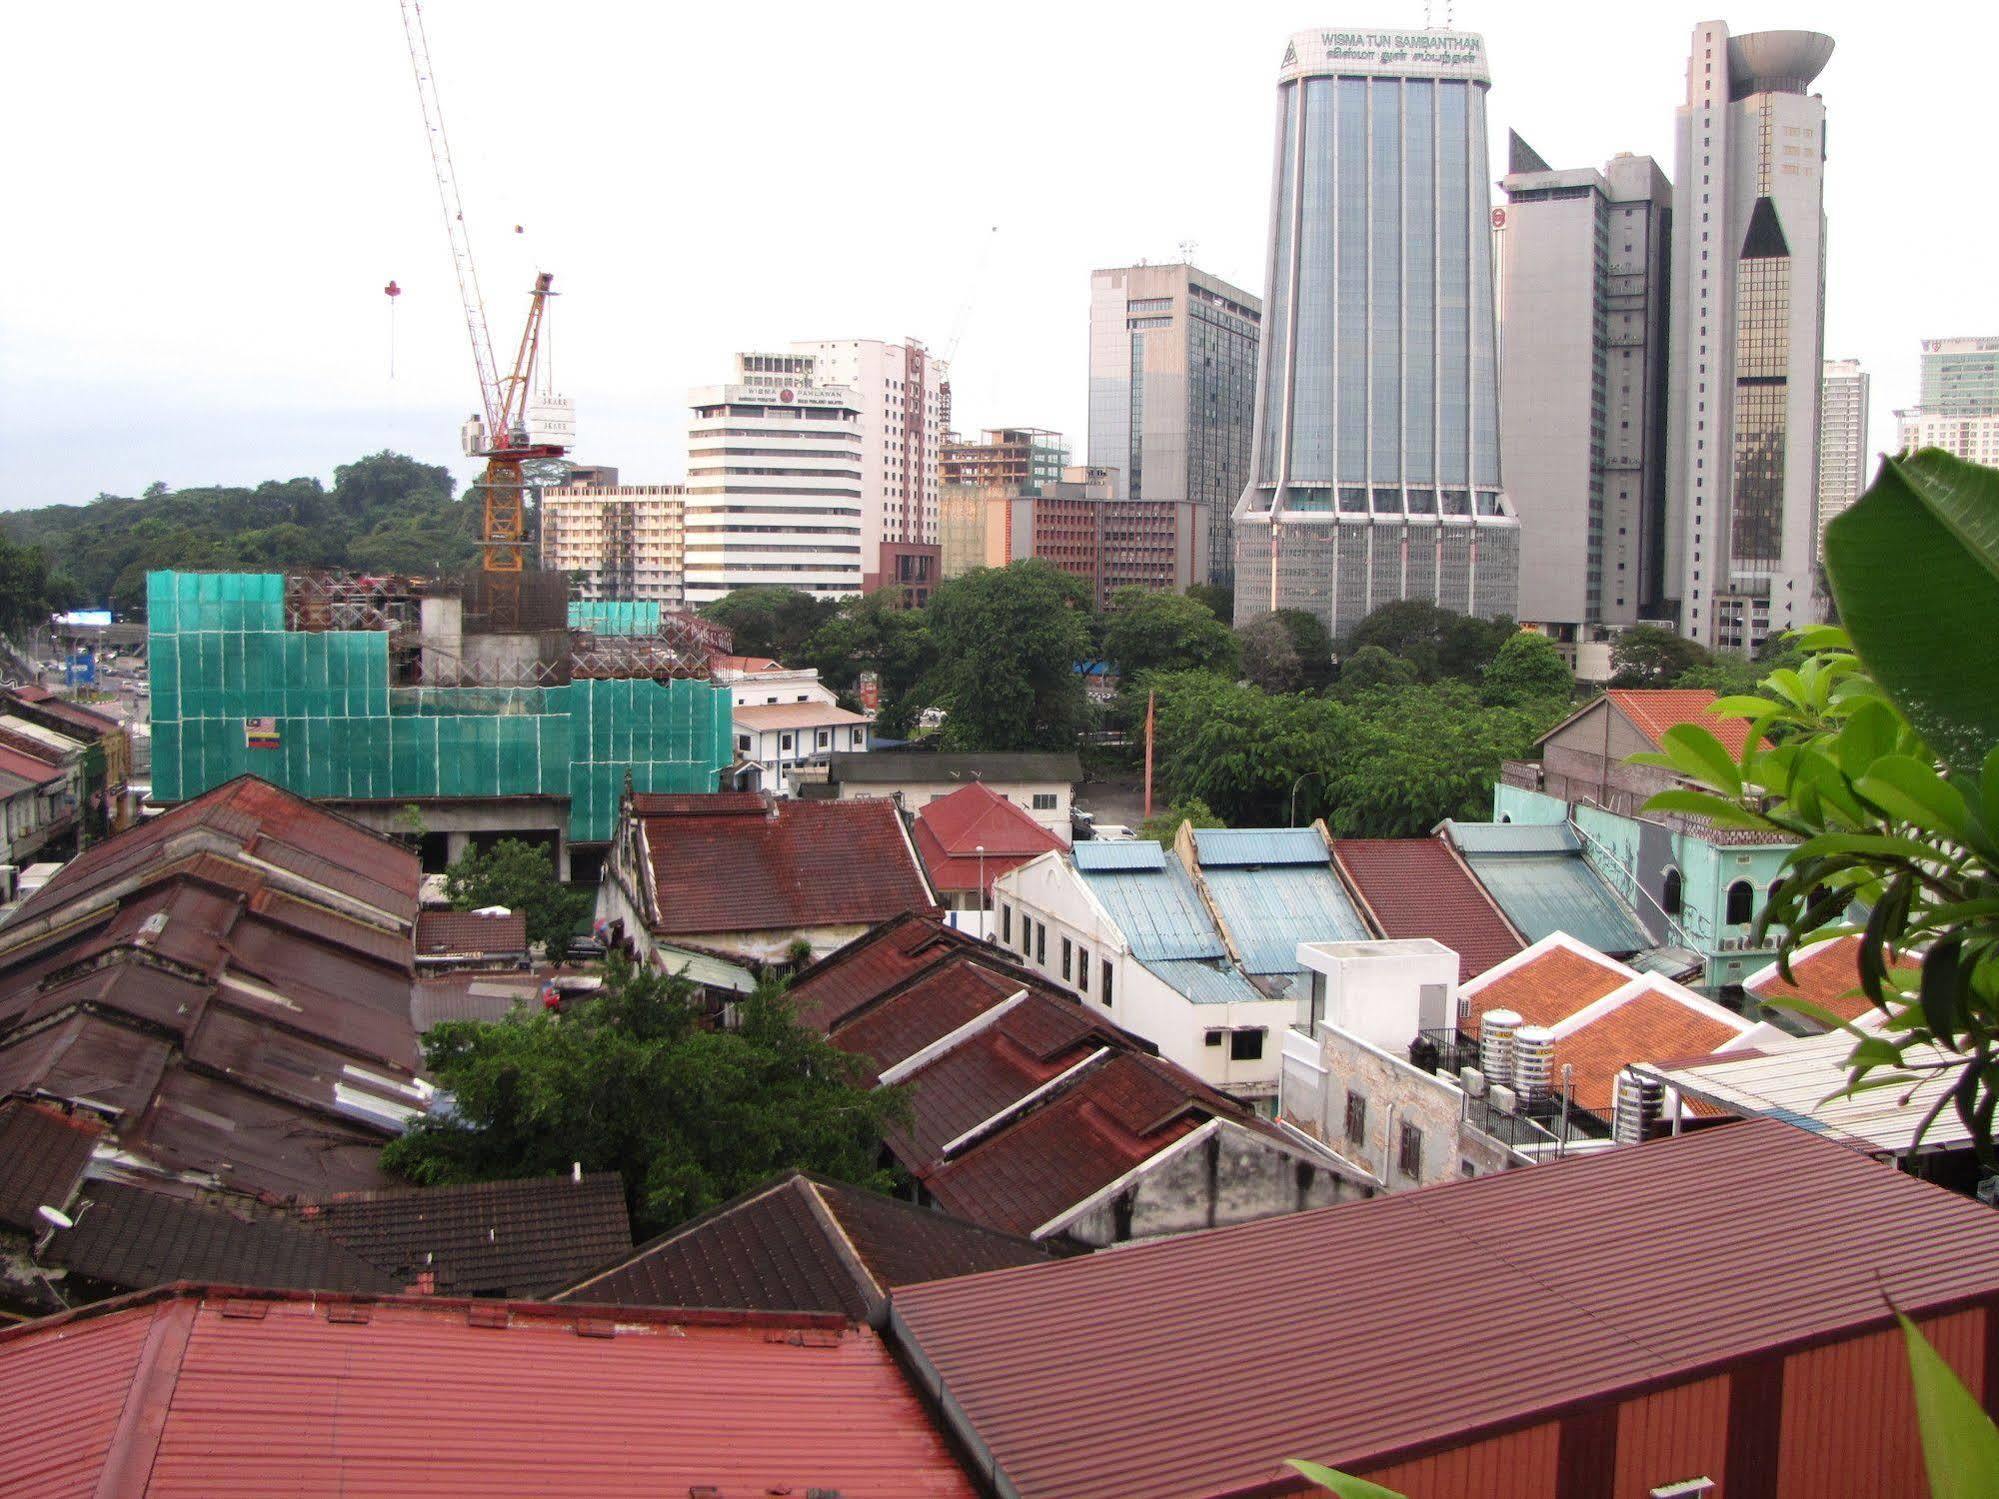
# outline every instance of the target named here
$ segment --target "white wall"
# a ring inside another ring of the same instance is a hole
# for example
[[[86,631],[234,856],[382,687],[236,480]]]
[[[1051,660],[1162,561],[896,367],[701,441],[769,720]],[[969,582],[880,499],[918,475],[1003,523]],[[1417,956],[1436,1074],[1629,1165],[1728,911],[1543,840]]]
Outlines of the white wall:
[[[1154,1044],[1162,1056],[1184,1067],[1210,1085],[1243,1099],[1275,1101],[1281,1069],[1281,1042],[1297,1008],[1290,998],[1220,1004],[1195,1004],[1132,956],[1124,937],[1089,894],[1082,878],[1061,854],[1050,853],[999,876],[995,881],[991,937],[1018,960],[1107,1014],[1114,1023]],[[1239,1030],[1263,1030],[1262,1055],[1254,1060],[1234,1060],[1229,1033]],[[1037,923],[1033,952],[1023,952],[1023,914]],[[1103,962],[1112,963],[1112,1002],[1103,1004]],[[1086,990],[1081,982],[1077,961],[1087,949],[1091,966]],[[1062,942],[1071,943],[1070,977],[1062,973]],[[1222,1032],[1218,1044],[1208,1045],[1209,1032]],[[1045,944],[1038,932],[1046,925]]]
[[[1384,1050],[1404,1053],[1421,1029],[1440,1029],[1456,1024],[1459,955],[1431,939],[1299,944],[1298,959],[1311,983],[1298,1012],[1299,1020],[1320,1020],[1341,1028]]]

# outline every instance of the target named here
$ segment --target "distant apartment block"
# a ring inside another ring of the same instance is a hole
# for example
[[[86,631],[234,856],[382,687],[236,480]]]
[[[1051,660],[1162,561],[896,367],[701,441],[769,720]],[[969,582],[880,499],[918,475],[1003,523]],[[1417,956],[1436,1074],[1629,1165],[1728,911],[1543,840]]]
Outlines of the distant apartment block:
[[[825,598],[860,594],[867,568],[866,460],[861,398],[850,386],[825,379],[810,353],[738,355],[732,383],[694,391],[685,504],[685,602],[695,606],[746,586],[767,585],[800,589]]]
[[[574,575],[577,597],[587,600],[653,601],[673,607],[684,599],[685,486],[678,485],[616,485],[614,469],[610,485],[578,484],[574,473],[565,487],[543,491],[540,499],[541,566]]]
[[[1544,630],[1574,662],[1577,643],[1637,620],[1658,603],[1663,539],[1671,187],[1652,158],[1622,154],[1603,167],[1554,170],[1515,134],[1503,186],[1508,202],[1493,214],[1500,333],[1501,465],[1522,529],[1519,618]]]
[[[1089,587],[1095,608],[1102,609],[1119,589],[1182,590],[1199,579],[1197,563],[1206,535],[1202,508],[1191,500],[1117,499],[1115,473],[1091,467],[1070,467],[1061,482],[1047,486],[1039,497],[1013,502],[1007,514],[1015,539],[1025,530],[1029,555],[1046,561],[1083,581]]]
[[[1823,364],[1819,458],[1818,523],[1821,539],[1827,524],[1855,502],[1867,484],[1867,440],[1870,400],[1870,377],[1855,360],[1828,360]]]
[[[795,341],[793,353],[811,358],[818,381],[851,391],[859,420],[863,590],[896,586],[910,605],[924,604],[938,577],[939,457],[949,425],[948,366],[913,339],[900,344],[864,339]]]
[[[1262,308],[1259,298],[1188,264],[1132,266],[1094,271],[1091,278],[1089,464],[1120,474],[1119,499],[1194,503],[1201,514],[1193,581],[1227,581],[1233,574],[1229,516],[1249,474]]]
[[[1925,340],[1922,347],[1921,402],[1916,409],[1897,411],[1899,448],[1936,447],[1966,460],[1999,467],[1999,338],[1964,338]]]

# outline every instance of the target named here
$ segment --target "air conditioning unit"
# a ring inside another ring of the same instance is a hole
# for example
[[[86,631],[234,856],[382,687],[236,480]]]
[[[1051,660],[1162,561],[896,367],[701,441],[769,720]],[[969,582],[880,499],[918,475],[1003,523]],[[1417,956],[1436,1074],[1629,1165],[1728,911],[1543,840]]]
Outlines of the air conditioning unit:
[[[1222,1045],[1227,1032],[1222,1029],[1208,1029],[1205,1034],[1205,1045],[1212,1047],[1218,1047]]]

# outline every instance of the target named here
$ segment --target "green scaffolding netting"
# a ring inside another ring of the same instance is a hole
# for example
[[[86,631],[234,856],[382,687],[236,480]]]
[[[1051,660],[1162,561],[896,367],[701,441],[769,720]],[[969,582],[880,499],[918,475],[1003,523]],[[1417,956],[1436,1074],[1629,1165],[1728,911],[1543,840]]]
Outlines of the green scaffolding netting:
[[[650,636],[659,632],[662,617],[661,606],[657,601],[604,600],[600,601],[571,601],[568,605],[568,623],[571,628],[586,628],[603,635],[624,636]]]
[[[371,631],[292,632],[285,629],[282,574],[148,574],[148,623],[152,686],[154,796],[165,803],[186,799],[249,772],[307,796],[340,799],[569,796],[571,840],[609,839],[626,778],[641,791],[710,791],[733,756],[728,690],[703,681],[578,681],[558,688],[390,688],[386,633]],[[634,611],[634,621],[655,604],[589,605]]]

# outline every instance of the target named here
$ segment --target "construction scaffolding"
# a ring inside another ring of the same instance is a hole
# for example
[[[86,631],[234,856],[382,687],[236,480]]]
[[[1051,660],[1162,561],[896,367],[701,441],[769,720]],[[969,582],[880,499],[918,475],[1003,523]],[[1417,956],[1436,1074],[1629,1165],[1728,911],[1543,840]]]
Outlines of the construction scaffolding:
[[[374,579],[306,587],[279,574],[191,574],[156,571],[148,576],[154,800],[177,803],[247,772],[316,799],[406,801],[530,796],[568,798],[571,841],[609,840],[626,778],[641,791],[713,791],[733,755],[729,691],[706,680],[705,654],[696,660],[685,634],[573,635],[551,686],[504,680],[519,669],[504,663],[486,683],[461,669],[451,685],[423,685],[421,600]]]

